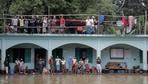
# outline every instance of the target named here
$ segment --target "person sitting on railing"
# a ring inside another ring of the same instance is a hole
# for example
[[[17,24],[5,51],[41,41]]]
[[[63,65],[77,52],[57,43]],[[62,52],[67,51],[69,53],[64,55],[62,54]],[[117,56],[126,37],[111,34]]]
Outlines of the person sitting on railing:
[[[63,16],[61,16],[60,21],[60,33],[64,33],[65,24],[65,20]]]

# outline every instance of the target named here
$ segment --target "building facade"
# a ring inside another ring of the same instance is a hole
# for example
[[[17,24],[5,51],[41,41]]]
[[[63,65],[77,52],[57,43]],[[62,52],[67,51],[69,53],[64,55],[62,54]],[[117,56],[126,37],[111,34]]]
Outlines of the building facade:
[[[52,55],[55,59],[56,56],[63,57],[67,60],[68,56],[73,58],[75,57],[79,60],[82,56],[86,56],[89,60],[90,65],[92,66],[96,66],[96,57],[100,57],[102,61],[102,66],[104,70],[106,65],[109,62],[125,62],[127,65],[128,69],[132,69],[135,66],[140,66],[140,68],[144,70],[148,70],[148,36],[146,35],[135,35],[125,36],[119,35],[121,36],[112,35],[108,35],[88,34],[16,34],[6,33],[0,35],[0,49],[1,53],[0,58],[0,69],[4,71],[4,61],[6,56],[10,56],[10,67],[12,68],[14,67],[16,58],[21,58],[25,61],[25,66],[28,66],[29,69],[34,69],[38,67],[37,62],[38,58],[42,58],[44,59],[46,63],[45,64],[47,68],[48,66],[48,60]]]

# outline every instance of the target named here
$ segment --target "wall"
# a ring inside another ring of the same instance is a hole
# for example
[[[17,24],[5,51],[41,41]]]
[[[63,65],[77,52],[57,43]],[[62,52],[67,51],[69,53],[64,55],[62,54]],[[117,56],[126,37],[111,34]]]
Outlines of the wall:
[[[110,49],[111,47],[104,49],[101,53],[102,63],[102,67],[105,68],[105,66],[109,61],[114,62],[126,62],[128,66],[128,67],[130,70],[133,66],[140,65],[141,69],[142,68],[142,64],[140,63],[139,50],[133,47],[131,47],[127,46],[123,48],[125,49],[124,52],[124,59],[110,59]],[[58,48],[63,48],[63,55],[66,60],[67,60],[66,57],[67,59],[70,55],[73,59],[75,56],[75,48],[79,47],[80,48],[88,48],[88,46],[81,45],[75,44],[71,44],[73,45],[65,45]],[[31,63],[25,63],[25,65],[26,65],[30,68],[28,69],[33,69],[34,67],[34,57],[32,53],[31,58],[32,56]],[[93,63],[91,63],[91,66],[95,66],[96,64],[96,58],[95,60],[96,56],[96,50],[93,50]],[[33,48],[31,49],[38,48],[36,45],[36,48],[33,44],[32,46],[29,46]],[[11,63],[11,66],[14,66],[14,63]],[[29,48],[27,47],[23,47],[21,46],[23,48]],[[17,46],[17,48],[21,47],[19,46]],[[117,46],[112,46],[115,47],[119,47]]]
[[[67,59],[70,55],[73,59],[75,56],[75,48],[79,48],[77,47],[82,48],[91,48],[89,47],[84,45],[76,44],[73,44],[69,45],[65,45],[59,48],[63,48],[63,55],[66,60],[67,60],[66,57]],[[93,49],[93,62],[89,65],[95,66],[96,50]],[[68,64],[65,65],[68,66]]]
[[[46,34],[31,35],[25,34],[26,35],[20,34],[10,34],[7,35],[3,34],[5,35],[0,35],[0,47],[1,49],[5,47],[7,49],[18,44],[27,43],[29,43],[37,45],[47,50],[52,50],[58,47],[66,44],[70,44],[74,43],[86,45],[93,48],[93,49],[98,50],[102,50],[106,48],[107,47],[117,44],[125,44],[130,45],[142,50],[148,50],[148,40],[147,36],[123,36],[105,35],[72,35],[58,34],[60,35],[54,34],[50,35]],[[136,63],[139,64],[137,61],[132,61],[131,65],[129,62],[129,59],[132,59],[131,54],[135,56],[137,60],[138,53],[137,55],[134,50],[133,48],[132,51],[129,52],[128,55],[129,58],[125,58],[127,59],[123,61],[127,61],[129,63],[129,67],[132,67],[133,64],[137,65],[136,64]],[[64,52],[65,57],[70,56],[72,54],[74,54],[74,47],[63,47],[65,48],[63,52]],[[104,58],[102,59],[108,63],[109,57],[107,57],[109,53],[110,52],[106,50],[104,51],[103,52],[103,56],[106,56],[105,60]],[[92,51],[94,52],[94,60],[96,57],[95,52],[97,51]],[[6,56],[2,56],[3,60],[5,57]],[[92,64],[95,64],[95,60],[94,63]],[[0,62],[3,63],[3,61]],[[106,64],[104,63],[103,63],[104,65]],[[68,52],[70,53],[65,53]],[[134,53],[136,54],[133,54]]]
[[[28,66],[29,69],[34,69],[35,64],[34,66],[35,53],[34,50],[35,52],[35,48],[42,48],[36,45],[30,44],[20,44],[22,45],[17,45],[10,48],[31,48],[31,62],[30,63],[26,63],[23,65]],[[10,67],[13,68],[15,65],[15,63],[10,63]]]
[[[140,68],[144,67],[142,65],[142,63],[140,63],[139,49],[132,47],[127,46],[125,47],[124,48],[124,59],[111,59],[110,56],[110,49],[111,47],[104,49],[101,54],[102,62],[102,67],[105,68],[105,65],[109,62],[126,62],[129,69],[132,69],[133,65],[134,66],[140,65]],[[118,46],[114,46],[112,47],[116,47]]]

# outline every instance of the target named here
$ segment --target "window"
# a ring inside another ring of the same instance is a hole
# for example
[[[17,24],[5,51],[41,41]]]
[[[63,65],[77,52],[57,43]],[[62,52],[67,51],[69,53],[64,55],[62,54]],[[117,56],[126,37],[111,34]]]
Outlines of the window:
[[[124,49],[122,48],[111,48],[110,51],[110,58],[113,59],[124,59]]]
[[[30,48],[26,48],[25,51],[24,55],[25,53],[24,57],[25,55],[25,63],[31,63],[31,49]]]

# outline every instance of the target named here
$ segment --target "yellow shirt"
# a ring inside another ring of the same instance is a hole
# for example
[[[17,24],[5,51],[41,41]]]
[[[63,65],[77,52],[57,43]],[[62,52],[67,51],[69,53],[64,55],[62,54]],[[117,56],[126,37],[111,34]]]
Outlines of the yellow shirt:
[[[24,19],[19,19],[20,26],[24,26]]]

